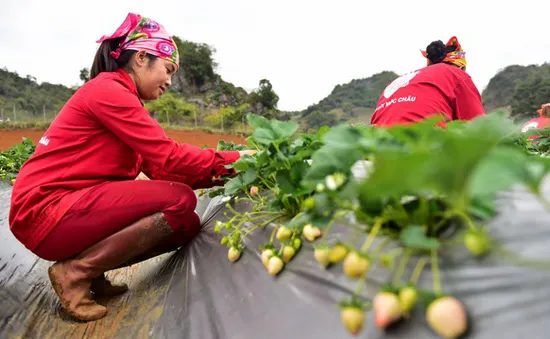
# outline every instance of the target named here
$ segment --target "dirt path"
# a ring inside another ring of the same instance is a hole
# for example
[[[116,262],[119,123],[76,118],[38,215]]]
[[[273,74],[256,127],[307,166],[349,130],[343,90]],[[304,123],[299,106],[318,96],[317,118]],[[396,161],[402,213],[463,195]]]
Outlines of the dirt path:
[[[201,131],[166,130],[167,135],[180,143],[186,143],[201,147],[205,145],[209,147],[215,147],[220,139],[225,141],[246,144],[245,138],[232,135],[212,134]],[[26,129],[12,130],[0,129],[0,150],[5,150],[22,141],[22,137],[30,138],[35,144],[39,141],[45,130],[33,129]]]

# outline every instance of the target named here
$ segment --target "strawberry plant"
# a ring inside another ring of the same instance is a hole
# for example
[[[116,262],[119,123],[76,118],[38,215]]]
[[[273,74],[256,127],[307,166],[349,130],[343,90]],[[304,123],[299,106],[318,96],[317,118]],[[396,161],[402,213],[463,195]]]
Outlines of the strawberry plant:
[[[445,129],[437,127],[438,117],[418,124],[388,128],[343,125],[323,129],[315,134],[296,134],[297,125],[250,115],[247,120],[254,131],[248,140],[248,146],[259,150],[255,155],[242,158],[231,166],[239,173],[235,178],[226,178],[225,186],[210,193],[227,196],[228,221],[218,223],[215,231],[225,233],[221,241],[231,247],[242,248],[247,236],[258,229],[273,226],[270,239],[262,246],[262,261],[272,275],[278,274],[291,261],[299,247],[292,245],[299,241],[315,241],[311,255],[319,264],[319,269],[340,269],[357,286],[350,300],[341,302],[342,320],[350,333],[357,334],[364,327],[364,313],[372,304],[361,299],[366,278],[374,264],[392,270],[392,277],[372,300],[376,326],[385,328],[403,317],[409,317],[413,308],[422,305],[427,309],[427,320],[434,332],[443,336],[459,337],[467,326],[464,305],[445,292],[441,282],[440,262],[444,251],[457,251],[455,244],[462,242],[462,248],[477,258],[495,251],[503,258],[515,257],[493,239],[486,225],[496,214],[494,200],[498,193],[518,185],[524,186],[546,207],[550,206],[540,190],[542,180],[550,170],[550,159],[546,157],[545,135],[537,141],[529,140],[510,119],[493,114],[467,122],[450,122]],[[352,238],[332,244],[327,240],[335,223],[348,226]],[[431,273],[432,287],[418,286],[418,280],[428,266]],[[239,213],[232,204],[246,200],[251,210]],[[416,263],[408,280],[404,280],[405,270],[413,259]],[[547,267],[546,262],[536,261],[536,267]]]
[[[286,224],[299,213],[305,200],[312,195],[313,190],[299,186],[310,166],[308,161],[313,153],[322,146],[321,139],[323,131],[315,135],[295,134],[299,126],[293,122],[271,121],[259,116],[249,115],[248,120],[254,131],[248,139],[249,146],[259,151],[252,156],[245,156],[229,166],[239,173],[231,178],[221,178],[227,182],[224,187],[212,190],[210,196],[224,195],[228,197],[236,197],[235,202],[245,201],[253,205],[252,211],[244,213],[236,211],[231,204],[227,203],[229,220],[218,224],[215,229],[218,232],[225,232],[224,239],[232,239],[232,242],[221,240],[229,246],[243,246],[246,236],[256,230],[274,223],[278,225],[273,231],[270,241],[263,248],[271,248],[273,255],[282,260],[266,258],[264,261],[272,262],[273,272],[280,272],[279,266],[290,261],[300,246],[296,246],[305,225],[298,227]],[[313,237],[318,236],[314,227],[310,226]],[[281,245],[273,252],[275,239]]]
[[[34,152],[36,148],[31,139],[23,138],[22,144],[16,144],[11,148],[5,151],[0,152],[0,180],[11,180],[13,181],[16,177],[25,161],[27,161]]]
[[[233,142],[227,142],[224,140],[220,140],[217,145],[216,149],[219,151],[240,151],[245,150],[247,149],[246,145],[236,144]]]

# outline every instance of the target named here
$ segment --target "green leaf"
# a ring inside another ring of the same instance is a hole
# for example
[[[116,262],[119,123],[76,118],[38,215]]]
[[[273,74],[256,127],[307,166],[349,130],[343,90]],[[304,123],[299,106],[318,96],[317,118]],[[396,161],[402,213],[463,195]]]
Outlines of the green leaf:
[[[240,174],[230,180],[224,185],[225,191],[225,195],[233,195],[239,191],[244,185],[242,177],[242,174]]]
[[[256,180],[257,176],[257,172],[256,168],[252,167],[250,167],[244,172],[242,176],[242,180],[243,186],[246,186],[251,184]]]
[[[476,217],[482,220],[488,220],[496,216],[496,208],[494,196],[490,195],[491,196],[483,197],[477,196],[470,200],[469,206],[467,212],[474,217]]]
[[[476,169],[469,183],[469,191],[472,196],[486,196],[504,190],[511,188],[514,184],[520,184],[524,185],[533,192],[538,192],[543,179],[550,170],[550,159],[541,157],[527,155],[518,148],[513,146],[501,146],[493,151],[487,158],[482,161]]]
[[[426,235],[423,226],[417,226],[415,225],[406,227],[400,234],[400,240],[404,246],[414,249],[427,250],[439,249],[440,243],[437,239],[428,237]]]
[[[225,188],[223,187],[219,187],[214,189],[213,189],[209,191],[208,195],[210,198],[214,198],[214,197],[223,195],[225,190]]]
[[[305,176],[310,167],[310,165],[304,161],[299,161],[301,162],[294,163],[291,168],[290,175],[291,180],[294,184],[295,186],[299,186],[300,183]]]
[[[324,183],[327,176],[338,172],[346,174],[350,174],[352,165],[364,157],[363,152],[356,147],[352,148],[340,148],[328,145],[323,147],[313,154],[312,159],[312,164],[304,178],[304,184],[309,185],[315,185],[318,183]]]
[[[247,118],[250,125],[254,130],[251,137],[257,142],[264,145],[268,145],[273,143],[277,143],[286,139],[293,135],[297,130],[299,125],[291,121],[268,120],[263,117],[256,115],[248,115]]]
[[[252,134],[252,138],[253,136],[254,140],[261,144],[268,145],[276,141],[277,141],[277,139],[276,135],[272,130],[264,128],[257,128]]]
[[[246,189],[248,185],[249,185],[255,181],[257,177],[257,171],[254,167],[250,167],[244,172],[239,174],[235,177],[228,181],[224,186],[226,195],[233,195],[241,189]]]
[[[280,139],[284,139],[288,138],[294,134],[298,129],[299,125],[297,123],[290,121],[284,121],[275,120],[271,121],[271,128],[274,132],[277,138]]]
[[[341,125],[334,127],[323,136],[323,142],[328,146],[339,148],[355,148],[363,137],[362,133],[356,128],[352,126],[346,125]]]
[[[237,171],[240,172],[246,171],[249,167],[254,167],[256,164],[256,158],[252,157],[248,155],[245,155],[231,165],[227,165],[226,167],[233,168]]]
[[[479,196],[486,196],[504,190],[509,189],[511,186],[524,180],[524,167],[527,160],[527,155],[517,148],[505,147],[501,147],[496,149],[483,159],[475,169],[471,178],[468,183],[468,190],[470,195],[474,197]]]
[[[269,121],[265,118],[261,116],[253,114],[248,114],[247,117],[248,124],[254,129],[264,128],[265,129],[269,129],[270,125]]]
[[[290,176],[290,172],[287,170],[283,170],[276,173],[276,181],[282,193],[286,194],[290,194],[294,192],[296,188],[292,182]]]

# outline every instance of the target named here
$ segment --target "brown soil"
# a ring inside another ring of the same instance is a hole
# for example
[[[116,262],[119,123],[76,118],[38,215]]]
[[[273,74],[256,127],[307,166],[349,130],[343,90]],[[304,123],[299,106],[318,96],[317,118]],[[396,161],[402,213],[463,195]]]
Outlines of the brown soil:
[[[223,140],[236,143],[246,144],[245,138],[239,137],[234,135],[212,134],[202,131],[167,130],[166,131],[167,135],[180,143],[185,143],[201,147],[206,145],[209,147],[216,147],[219,140]],[[14,130],[0,129],[0,150],[5,150],[13,146],[14,144],[21,143],[23,137],[31,139],[35,144],[39,141],[45,130],[35,129],[20,129]]]

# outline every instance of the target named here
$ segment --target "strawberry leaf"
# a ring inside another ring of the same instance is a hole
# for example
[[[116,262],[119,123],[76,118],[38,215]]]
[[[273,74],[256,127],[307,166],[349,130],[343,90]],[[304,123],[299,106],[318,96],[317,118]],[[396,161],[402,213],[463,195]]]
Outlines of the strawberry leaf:
[[[439,249],[440,243],[437,239],[426,236],[423,226],[412,225],[407,227],[401,232],[400,236],[400,240],[403,245],[409,248],[423,250],[428,250]]]

